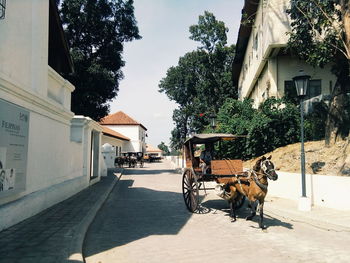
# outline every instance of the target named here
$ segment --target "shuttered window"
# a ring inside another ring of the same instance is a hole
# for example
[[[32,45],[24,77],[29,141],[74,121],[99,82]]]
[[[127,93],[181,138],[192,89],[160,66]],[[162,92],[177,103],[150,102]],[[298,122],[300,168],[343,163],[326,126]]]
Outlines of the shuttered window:
[[[307,90],[307,94],[305,98],[306,99],[308,99],[321,95],[322,91],[321,80],[310,80],[309,82],[309,86]],[[293,81],[285,81],[284,86],[284,91],[285,97],[290,98],[288,99],[293,99],[297,97],[297,94],[295,85]]]

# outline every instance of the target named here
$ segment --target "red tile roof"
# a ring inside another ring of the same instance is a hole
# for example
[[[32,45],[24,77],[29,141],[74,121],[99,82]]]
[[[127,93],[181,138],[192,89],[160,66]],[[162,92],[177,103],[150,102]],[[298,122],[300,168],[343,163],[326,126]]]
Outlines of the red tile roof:
[[[130,141],[130,138],[127,137],[107,127],[103,126],[102,125],[103,129],[103,134],[119,139],[123,140]]]
[[[153,146],[149,144],[146,144],[146,152],[162,152],[162,150],[160,150],[160,149]]]
[[[101,118],[100,124],[105,125],[139,125],[146,130],[148,130],[143,125],[132,118],[123,112],[121,111],[116,112],[116,113],[108,115],[102,119]]]

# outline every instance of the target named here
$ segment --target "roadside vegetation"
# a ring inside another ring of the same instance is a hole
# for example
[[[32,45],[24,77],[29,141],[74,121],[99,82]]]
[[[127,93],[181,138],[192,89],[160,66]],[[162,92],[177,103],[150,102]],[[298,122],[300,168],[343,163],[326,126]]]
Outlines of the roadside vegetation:
[[[177,150],[181,149],[182,144],[191,133],[209,132],[213,131],[209,124],[209,116],[213,114],[217,115],[217,125],[215,132],[231,133],[246,136],[230,142],[224,142],[221,155],[230,158],[238,158],[246,160],[254,158],[288,145],[294,145],[300,141],[300,120],[299,99],[287,97],[281,99],[269,98],[255,110],[252,100],[237,101],[237,87],[233,87],[230,63],[234,56],[235,45],[227,46],[226,35],[228,31],[223,22],[217,20],[213,14],[206,12],[199,19],[198,24],[190,27],[190,38],[202,44],[196,50],[188,53],[179,59],[178,65],[169,69],[166,76],[160,81],[159,88],[172,100],[178,103],[178,108],[174,110],[173,118],[175,125],[172,135],[170,148]],[[346,150],[349,144],[350,112],[349,96],[350,90],[349,66],[350,56],[350,7],[343,1],[300,0],[292,2],[291,8],[287,12],[292,20],[290,36],[287,51],[297,56],[316,67],[322,67],[328,63],[334,63],[332,73],[338,77],[331,95],[331,100],[328,105],[323,101],[314,104],[312,111],[305,116],[304,128],[306,141],[320,141],[328,147],[341,144],[345,150],[339,152],[338,160],[346,158]]]
[[[109,107],[108,103],[117,96],[119,88],[119,82],[124,78],[121,69],[125,64],[122,58],[123,50],[123,44],[140,38],[136,20],[134,14],[133,0],[118,0],[114,1],[104,0],[97,1],[81,0],[55,0],[60,7],[60,13],[64,29],[68,42],[74,66],[74,73],[63,76],[74,85],[76,89],[72,94],[72,111],[77,115],[83,115],[88,116],[98,121],[109,113]]]

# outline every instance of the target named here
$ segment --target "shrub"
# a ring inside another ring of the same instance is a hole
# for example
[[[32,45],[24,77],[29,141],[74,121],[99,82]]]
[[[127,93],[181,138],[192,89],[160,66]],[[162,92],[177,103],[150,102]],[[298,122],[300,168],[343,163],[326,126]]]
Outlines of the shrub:
[[[282,99],[270,98],[260,105],[258,109],[254,109],[252,105],[252,100],[237,101],[229,98],[220,109],[218,115],[218,132],[230,133],[238,135],[247,135],[247,138],[240,138],[233,141],[223,143],[222,146],[221,156],[229,158],[249,159],[258,156],[282,146],[299,141],[300,135],[300,120],[298,108],[293,104]]]

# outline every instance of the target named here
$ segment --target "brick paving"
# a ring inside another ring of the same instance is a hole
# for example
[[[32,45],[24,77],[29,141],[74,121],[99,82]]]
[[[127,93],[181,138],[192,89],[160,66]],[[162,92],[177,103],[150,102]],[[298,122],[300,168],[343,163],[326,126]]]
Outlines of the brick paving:
[[[49,208],[36,215],[13,226],[1,232],[0,233],[0,262],[13,263],[21,262],[26,263],[38,263],[43,262],[47,263],[64,262],[79,262],[77,261],[68,259],[75,253],[81,253],[81,248],[79,251],[79,238],[86,222],[88,215],[111,184],[118,179],[111,172],[108,177],[82,191],[68,199]]]
[[[346,230],[331,230],[290,219],[278,214],[277,210],[273,213],[266,212],[266,218],[265,223],[269,228],[265,231],[258,229],[257,221],[247,221],[243,218],[248,214],[248,208],[244,207],[239,211],[237,222],[231,223],[228,214],[228,207],[226,202],[220,199],[212,192],[205,197],[203,205],[210,209],[209,213],[203,214],[193,214],[188,212],[185,207],[181,191],[181,175],[169,171],[166,163],[148,164],[145,169],[129,169],[125,171],[122,177],[91,225],[85,239],[83,253],[87,263],[125,262],[129,263],[138,262],[247,262],[350,262],[349,244],[350,240],[350,232]]]
[[[238,212],[238,221],[232,224],[229,218],[227,204],[212,192],[203,200],[203,205],[211,210],[205,214],[193,214],[186,211],[181,192],[181,175],[173,172],[168,163],[164,163],[146,164],[145,168],[126,169],[122,179],[113,187],[117,181],[116,177],[111,175],[76,195],[0,233],[0,262],[10,263],[15,262],[83,262],[82,253],[82,243],[88,227],[90,225],[84,244],[84,254],[87,263],[94,262],[104,263],[115,262],[233,262],[350,262],[350,254],[349,250],[350,236],[349,221],[350,211],[342,211],[322,209],[314,209],[306,214],[295,212],[295,205],[287,200],[275,199],[267,203],[265,207],[267,231],[262,231],[257,228],[257,221],[245,221],[244,217],[249,213],[245,206]],[[95,220],[90,224],[96,214]]]

